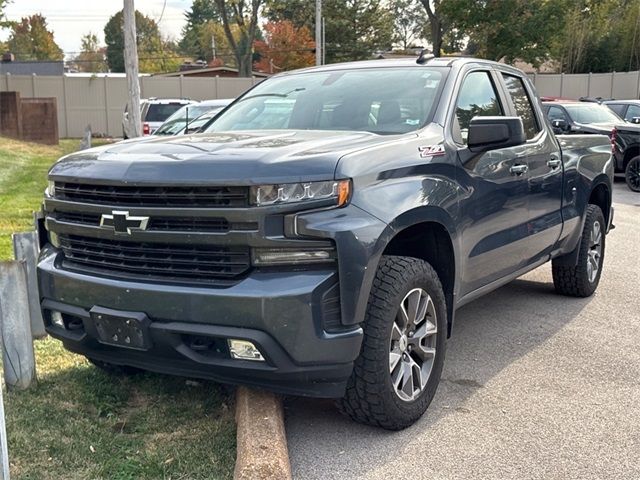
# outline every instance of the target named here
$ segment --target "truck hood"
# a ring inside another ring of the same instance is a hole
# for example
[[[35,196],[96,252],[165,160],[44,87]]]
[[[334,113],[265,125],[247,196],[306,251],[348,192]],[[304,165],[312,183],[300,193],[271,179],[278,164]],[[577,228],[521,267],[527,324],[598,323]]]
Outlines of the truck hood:
[[[346,154],[387,142],[399,136],[382,136],[366,132],[316,131],[281,131],[235,132],[206,134],[172,137],[147,137],[78,152],[62,158],[50,169],[49,178],[53,180],[73,182],[78,181],[94,181],[98,183],[159,184],[186,184],[249,185],[261,183],[291,183],[295,182],[333,179],[337,163]]]

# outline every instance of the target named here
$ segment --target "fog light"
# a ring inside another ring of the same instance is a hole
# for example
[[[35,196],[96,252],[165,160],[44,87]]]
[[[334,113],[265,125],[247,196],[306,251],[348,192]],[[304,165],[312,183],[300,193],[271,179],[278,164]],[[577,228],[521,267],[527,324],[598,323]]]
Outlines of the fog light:
[[[51,314],[51,321],[53,325],[59,328],[65,329],[65,327],[63,319],[61,312],[56,311],[52,311]]]
[[[253,264],[257,266],[268,265],[284,265],[311,264],[333,262],[335,261],[335,251],[331,249],[323,249],[305,250],[269,248],[258,248],[253,250]]]
[[[265,361],[265,360],[258,348],[250,341],[235,339],[228,339],[228,344],[230,352],[232,358],[255,361]]]

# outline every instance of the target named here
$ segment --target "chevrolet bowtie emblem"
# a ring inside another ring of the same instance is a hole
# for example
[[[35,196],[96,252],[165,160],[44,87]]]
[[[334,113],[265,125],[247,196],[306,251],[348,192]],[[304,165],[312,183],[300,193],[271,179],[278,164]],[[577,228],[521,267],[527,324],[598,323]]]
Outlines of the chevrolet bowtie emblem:
[[[101,216],[100,227],[112,228],[116,234],[130,235],[132,230],[146,230],[149,221],[149,217],[139,216],[130,216],[128,211],[112,211],[112,214],[104,214]]]

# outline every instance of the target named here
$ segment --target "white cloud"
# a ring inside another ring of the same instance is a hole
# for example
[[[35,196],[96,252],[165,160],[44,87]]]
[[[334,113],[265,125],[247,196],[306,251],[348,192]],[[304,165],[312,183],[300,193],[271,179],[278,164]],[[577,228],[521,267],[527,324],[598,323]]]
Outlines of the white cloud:
[[[55,40],[67,55],[72,55],[80,50],[82,35],[89,32],[97,33],[100,43],[104,42],[104,26],[112,15],[122,8],[122,1],[86,0],[15,0],[6,7],[6,17],[10,20],[18,20],[22,17],[38,13],[44,15],[47,19],[49,27],[54,33]],[[135,0],[136,9],[159,22],[161,32],[178,40],[184,23],[184,11],[190,8],[192,0],[167,0],[163,12],[164,0]],[[5,40],[9,34],[5,31],[0,33],[0,39]]]

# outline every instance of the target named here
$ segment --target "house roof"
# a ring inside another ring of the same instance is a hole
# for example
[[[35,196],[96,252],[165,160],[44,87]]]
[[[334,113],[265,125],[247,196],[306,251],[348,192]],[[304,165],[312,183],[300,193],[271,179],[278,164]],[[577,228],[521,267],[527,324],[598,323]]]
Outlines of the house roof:
[[[238,69],[233,68],[224,66],[220,66],[216,67],[210,67],[198,69],[191,69],[175,72],[167,73],[158,75],[156,76],[174,77],[179,76],[183,76],[196,75],[206,73],[221,73],[225,72],[232,73],[239,73]],[[270,76],[269,74],[254,71],[251,75],[255,77],[266,78]]]

